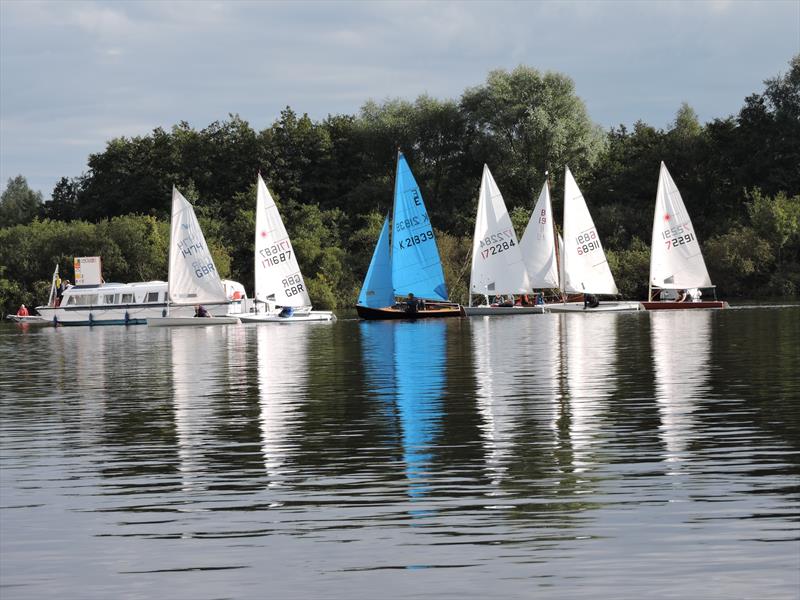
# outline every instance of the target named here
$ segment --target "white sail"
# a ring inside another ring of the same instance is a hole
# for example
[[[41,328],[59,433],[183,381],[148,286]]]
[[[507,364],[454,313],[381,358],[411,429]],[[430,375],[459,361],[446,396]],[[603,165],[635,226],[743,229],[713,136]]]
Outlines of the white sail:
[[[713,287],[702,255],[698,239],[680,194],[664,163],[662,161],[660,171],[653,224],[650,272],[650,286],[669,289],[679,289]]]
[[[177,189],[173,188],[169,261],[169,271],[168,288],[170,301],[176,304],[228,303],[225,291],[191,204],[183,197]]]
[[[598,234],[584,199],[569,169],[565,168],[564,208],[564,252],[563,256],[565,276],[565,282],[569,282],[569,286],[562,284],[562,290],[568,293],[585,293],[615,295],[619,293],[612,275]]]
[[[290,240],[276,205],[259,173],[257,187],[257,197],[255,243],[255,297],[257,301],[265,302],[270,301],[280,306],[301,307],[311,306],[311,301]]]
[[[552,207],[548,183],[545,182],[530,219],[520,243],[521,252],[528,271],[531,286],[536,289],[553,288],[559,288],[558,263],[555,252],[555,243]]]
[[[477,212],[472,254],[470,293],[484,295],[523,294],[531,290],[528,275],[517,238],[501,193],[492,176],[488,167],[484,165]]]

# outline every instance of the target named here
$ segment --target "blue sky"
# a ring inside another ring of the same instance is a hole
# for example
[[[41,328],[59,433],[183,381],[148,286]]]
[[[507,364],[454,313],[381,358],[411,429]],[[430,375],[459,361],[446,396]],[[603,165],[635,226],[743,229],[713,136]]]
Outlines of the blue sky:
[[[88,154],[101,151],[113,137],[139,135],[185,120],[198,129],[236,112],[258,130],[268,127],[286,105],[317,120],[332,114],[355,114],[366,100],[414,99],[421,94],[457,100],[466,88],[483,83],[492,68],[512,69],[519,64],[570,75],[593,120],[604,127],[642,120],[659,128],[668,126],[683,101],[694,108],[703,122],[737,113],[748,95],[763,90],[763,80],[787,72],[790,58],[800,52],[800,0],[629,1],[463,2],[214,2],[97,2],[0,0],[0,187],[5,188],[8,179],[22,173],[47,199],[60,176],[74,177],[85,171]]]

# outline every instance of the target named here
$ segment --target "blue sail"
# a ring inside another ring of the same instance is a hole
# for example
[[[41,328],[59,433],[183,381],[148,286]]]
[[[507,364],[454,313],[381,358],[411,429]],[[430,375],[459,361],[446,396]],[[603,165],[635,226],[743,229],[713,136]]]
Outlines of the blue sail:
[[[448,300],[448,295],[437,246],[434,238],[432,226],[425,208],[420,190],[402,153],[399,152],[395,185],[391,262],[392,266],[392,280],[395,296],[404,296],[411,292],[418,298],[440,300]]]
[[[392,283],[392,275],[389,232],[389,220],[388,215],[383,226],[359,295],[358,304],[364,306],[372,308],[380,308],[393,305],[395,301]]]

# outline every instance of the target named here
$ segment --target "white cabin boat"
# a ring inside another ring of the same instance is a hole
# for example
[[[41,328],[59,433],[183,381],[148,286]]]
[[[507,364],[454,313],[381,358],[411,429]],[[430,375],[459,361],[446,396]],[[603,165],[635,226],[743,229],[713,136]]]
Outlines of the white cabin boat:
[[[37,306],[36,311],[47,321],[57,325],[123,325],[146,324],[148,318],[162,317],[167,315],[167,281],[151,281],[134,283],[106,283],[99,285],[73,286],[66,289],[59,305]],[[229,301],[222,303],[203,303],[207,310],[214,316],[236,315],[243,312],[246,296],[244,288],[240,283],[228,280],[222,280]],[[169,311],[170,316],[194,317],[194,305],[172,306]]]

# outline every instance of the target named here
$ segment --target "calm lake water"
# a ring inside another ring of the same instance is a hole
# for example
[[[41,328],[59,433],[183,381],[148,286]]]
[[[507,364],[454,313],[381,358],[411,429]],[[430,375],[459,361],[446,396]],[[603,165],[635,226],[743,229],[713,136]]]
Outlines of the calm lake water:
[[[800,590],[800,306],[709,311],[620,314],[536,315],[410,323],[339,321],[333,324],[276,324],[176,329],[122,327],[21,329],[3,324],[0,334],[0,596],[4,599],[420,598],[719,598],[798,599]]]

